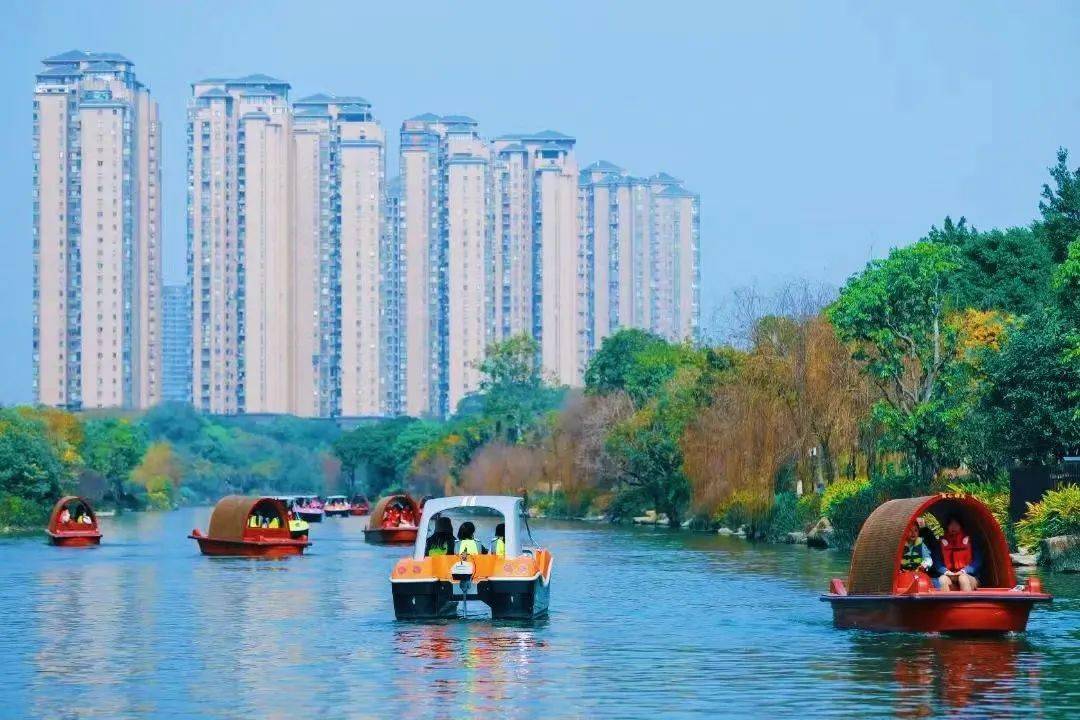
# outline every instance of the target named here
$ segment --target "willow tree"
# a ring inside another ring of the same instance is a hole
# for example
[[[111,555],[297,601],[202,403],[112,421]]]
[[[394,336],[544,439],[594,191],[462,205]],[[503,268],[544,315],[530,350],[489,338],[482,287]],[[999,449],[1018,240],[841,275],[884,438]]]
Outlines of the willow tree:
[[[863,272],[852,277],[826,312],[842,341],[851,345],[854,357],[878,388],[881,398],[874,406],[874,417],[883,425],[890,448],[904,453],[911,478],[925,487],[936,472],[947,449],[951,432],[958,424],[962,410],[949,390],[961,359],[957,349],[957,332],[946,320],[949,277],[959,266],[956,247],[926,241],[890,251],[889,257],[871,262]]]

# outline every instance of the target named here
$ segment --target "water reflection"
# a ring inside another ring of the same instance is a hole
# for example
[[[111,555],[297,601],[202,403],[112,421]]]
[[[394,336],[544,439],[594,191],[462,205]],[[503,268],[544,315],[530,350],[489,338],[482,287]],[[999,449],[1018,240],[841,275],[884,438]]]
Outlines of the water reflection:
[[[851,678],[853,682],[874,686],[890,676],[896,686],[891,705],[895,717],[918,717],[944,715],[955,717],[1011,717],[1037,710],[1041,693],[1040,653],[1023,637],[973,637],[872,635],[852,633],[853,664]]]

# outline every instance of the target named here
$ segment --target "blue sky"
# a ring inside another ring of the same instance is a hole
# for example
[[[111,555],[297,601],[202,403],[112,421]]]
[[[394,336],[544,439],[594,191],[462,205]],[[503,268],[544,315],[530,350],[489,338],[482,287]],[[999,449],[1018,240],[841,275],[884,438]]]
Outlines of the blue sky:
[[[185,108],[190,82],[201,77],[264,72],[291,81],[295,97],[319,91],[362,95],[372,102],[391,139],[390,168],[395,164],[397,131],[403,118],[422,112],[465,113],[478,119],[485,135],[550,128],[576,136],[580,163],[604,158],[642,175],[663,169],[681,178],[702,197],[703,316],[707,316],[735,287],[755,284],[766,289],[794,277],[838,283],[890,247],[913,241],[947,214],[966,215],[978,228],[1026,224],[1037,214],[1038,193],[1058,145],[1073,148],[1080,165],[1080,5],[1073,3],[678,2],[362,2],[358,0],[291,2],[50,2],[0,4],[0,78],[9,98],[0,107],[0,348],[0,403],[31,399],[31,107],[34,76],[41,58],[73,48],[125,53],[159,101],[165,130],[166,279],[184,279]]]

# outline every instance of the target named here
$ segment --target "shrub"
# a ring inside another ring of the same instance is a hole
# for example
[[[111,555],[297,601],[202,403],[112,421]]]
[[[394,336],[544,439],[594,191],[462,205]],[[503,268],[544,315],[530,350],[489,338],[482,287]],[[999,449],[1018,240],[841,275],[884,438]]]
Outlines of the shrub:
[[[803,529],[798,516],[800,498],[792,492],[782,492],[775,495],[767,529],[765,533],[768,540],[775,541],[782,539],[789,533]]]
[[[795,529],[805,531],[812,527],[822,517],[822,495],[813,492],[805,494],[798,498],[796,510],[796,516],[798,527]]]
[[[1063,535],[1080,535],[1080,486],[1069,485],[1056,490],[1048,491],[1038,503],[1028,503],[1028,510],[1024,518],[1017,523],[1017,535],[1020,545],[1035,549],[1043,539]]]
[[[0,497],[0,531],[42,529],[48,522],[50,508],[40,502],[14,495],[3,493]]]
[[[745,526],[749,537],[764,537],[770,524],[774,498],[767,496],[762,496],[754,492],[746,490],[739,490],[734,493],[727,503],[723,505],[718,515],[718,519],[721,525],[734,529]]]
[[[856,479],[839,479],[827,486],[821,495],[820,502],[820,511],[822,515],[831,518],[834,506],[838,503],[858,493],[871,484],[867,478],[858,478]]]
[[[879,487],[869,481],[860,484],[851,491],[845,492],[833,500],[826,513],[834,529],[834,539],[838,547],[845,548],[852,547],[864,522],[878,505],[885,499]]]

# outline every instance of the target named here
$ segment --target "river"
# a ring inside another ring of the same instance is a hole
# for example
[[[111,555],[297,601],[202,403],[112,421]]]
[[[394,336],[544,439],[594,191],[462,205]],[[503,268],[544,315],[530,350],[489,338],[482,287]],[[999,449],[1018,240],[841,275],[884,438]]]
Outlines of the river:
[[[817,599],[831,576],[846,575],[846,557],[803,547],[755,544],[716,535],[535,520],[532,534],[554,552],[550,617],[533,625],[495,624],[480,616],[461,621],[411,625],[394,621],[388,579],[392,563],[406,550],[365,545],[361,518],[330,519],[312,527],[309,555],[278,561],[204,558],[186,536],[193,527],[207,527],[208,507],[165,513],[137,513],[103,519],[104,545],[88,549],[52,548],[40,537],[0,540],[0,609],[5,627],[3,717],[132,718],[136,717],[297,718],[368,717],[673,717],[698,715],[758,717],[1080,717],[1080,576],[1047,575],[1045,585],[1058,596],[1053,606],[1036,610],[1025,636],[981,639],[872,634],[832,629],[829,607]]]

